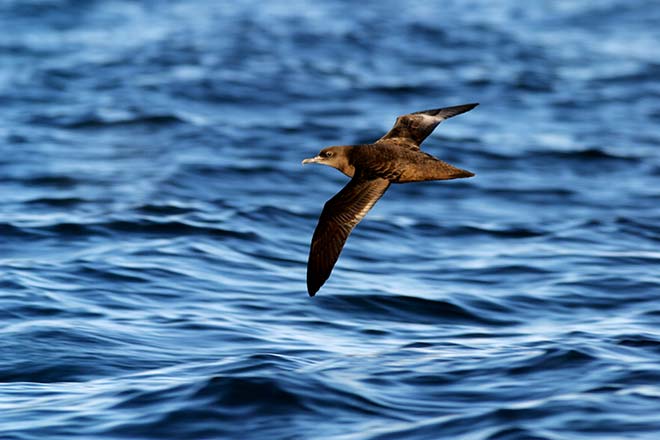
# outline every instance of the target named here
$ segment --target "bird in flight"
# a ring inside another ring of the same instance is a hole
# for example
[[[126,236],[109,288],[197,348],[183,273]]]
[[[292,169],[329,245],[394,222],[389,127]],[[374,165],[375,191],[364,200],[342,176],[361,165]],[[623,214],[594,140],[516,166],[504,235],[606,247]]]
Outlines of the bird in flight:
[[[312,238],[307,269],[307,286],[309,295],[313,297],[329,277],[345,243],[350,233],[385,192],[392,183],[403,183],[473,177],[473,173],[453,166],[420,150],[420,145],[442,121],[473,109],[478,103],[461,105],[417,112],[400,116],[391,130],[373,144],[346,146],[333,146],[325,148],[315,157],[303,160],[301,164],[316,163],[333,167],[351,178],[347,185],[325,204]]]

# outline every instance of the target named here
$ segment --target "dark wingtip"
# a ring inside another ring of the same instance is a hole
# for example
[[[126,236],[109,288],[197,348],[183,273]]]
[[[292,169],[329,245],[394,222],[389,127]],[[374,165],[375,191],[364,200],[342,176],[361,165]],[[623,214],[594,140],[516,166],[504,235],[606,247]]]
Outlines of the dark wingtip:
[[[466,111],[472,110],[473,109],[479,105],[479,103],[468,103],[470,104],[465,104],[466,108],[467,106],[467,110]]]
[[[319,290],[322,285],[323,284],[319,285],[319,284],[314,282],[313,280],[308,277],[307,284],[308,295],[313,298]]]
[[[446,119],[450,118],[469,111],[479,105],[479,103],[470,103],[466,104],[441,108],[429,110],[420,111],[412,114],[426,114],[432,116],[437,116]]]
[[[474,103],[469,103],[455,106],[451,107],[447,107],[448,109],[450,108],[454,108],[458,110],[467,111],[471,110],[479,105],[480,104],[476,102]]]
[[[473,109],[479,105],[479,103],[469,103],[461,105],[449,107],[440,110],[444,112],[451,114],[446,117],[450,117],[467,112]]]

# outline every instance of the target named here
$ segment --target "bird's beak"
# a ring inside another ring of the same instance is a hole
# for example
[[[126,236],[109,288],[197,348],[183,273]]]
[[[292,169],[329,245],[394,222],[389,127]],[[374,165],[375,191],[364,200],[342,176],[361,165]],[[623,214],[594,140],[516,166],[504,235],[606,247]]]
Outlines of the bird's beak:
[[[323,159],[319,156],[316,156],[316,157],[305,159],[302,162],[302,164],[317,163],[321,161]]]

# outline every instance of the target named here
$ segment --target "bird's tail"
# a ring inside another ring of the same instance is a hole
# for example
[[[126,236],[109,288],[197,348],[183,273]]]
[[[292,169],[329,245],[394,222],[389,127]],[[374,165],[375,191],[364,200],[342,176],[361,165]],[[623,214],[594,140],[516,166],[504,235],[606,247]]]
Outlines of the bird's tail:
[[[440,160],[436,159],[430,161],[412,166],[406,168],[397,181],[397,183],[405,183],[426,181],[435,180],[449,180],[453,179],[473,177],[475,174],[469,171],[459,168]]]

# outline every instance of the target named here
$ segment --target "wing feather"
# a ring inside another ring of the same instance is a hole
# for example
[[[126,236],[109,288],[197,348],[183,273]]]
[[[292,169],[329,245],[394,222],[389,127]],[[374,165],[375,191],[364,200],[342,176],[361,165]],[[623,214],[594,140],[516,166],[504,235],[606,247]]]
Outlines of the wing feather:
[[[421,144],[432,132],[438,124],[447,119],[471,110],[479,104],[477,103],[421,111],[400,116],[391,130],[376,142],[397,138],[412,142],[411,149],[418,149]]]
[[[330,275],[335,264],[350,233],[385,192],[391,183],[387,180],[379,178],[369,179],[356,175],[342,190],[326,202],[312,239],[307,270],[307,284],[309,295],[314,296]]]

